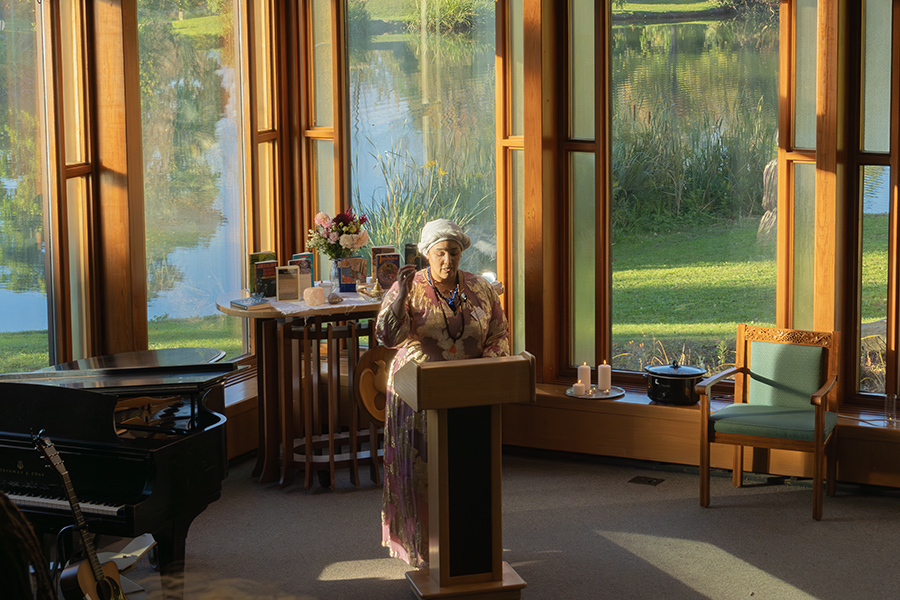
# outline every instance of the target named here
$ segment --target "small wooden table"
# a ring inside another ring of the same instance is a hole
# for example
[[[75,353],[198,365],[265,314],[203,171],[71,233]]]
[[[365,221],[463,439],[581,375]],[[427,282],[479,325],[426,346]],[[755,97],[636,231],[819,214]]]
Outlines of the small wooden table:
[[[279,442],[283,443],[285,456],[293,452],[293,440],[282,439],[285,432],[291,429],[282,427],[280,404],[292,402],[293,390],[282,390],[280,403],[280,382],[294,379],[290,373],[281,373],[288,358],[279,358],[283,348],[279,341],[279,328],[288,323],[314,321],[320,323],[330,321],[353,321],[376,317],[381,307],[380,301],[363,300],[355,293],[341,293],[344,302],[311,307],[302,302],[273,302],[268,308],[253,310],[231,308],[231,300],[248,296],[247,291],[225,293],[216,299],[217,309],[225,314],[254,320],[255,333],[255,350],[257,358],[257,386],[259,425],[259,443],[253,476],[258,478],[261,484],[280,480],[283,486],[289,484],[293,474],[289,461],[286,466],[280,459]]]

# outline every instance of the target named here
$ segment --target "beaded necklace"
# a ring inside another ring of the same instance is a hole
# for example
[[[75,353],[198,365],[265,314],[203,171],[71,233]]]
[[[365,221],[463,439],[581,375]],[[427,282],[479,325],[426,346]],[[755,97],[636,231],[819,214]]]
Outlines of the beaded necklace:
[[[459,298],[459,282],[458,284],[459,277],[458,272],[456,276],[456,284],[450,297],[444,296],[436,286],[431,276],[430,268],[425,271],[429,282],[437,295],[446,302],[455,315],[457,311],[457,301]],[[465,295],[463,295],[463,300],[465,300]]]
[[[426,274],[429,282],[438,297],[446,301],[455,316],[457,311],[455,304],[459,296],[458,272],[457,275],[457,282],[452,295],[449,299],[439,291],[433,281],[430,274],[430,269],[426,269]],[[446,331],[448,336],[453,342],[449,351],[452,355],[456,353],[456,343],[463,335],[465,328],[465,317],[463,314],[463,322],[457,334],[454,336],[451,332],[448,318],[442,302],[438,301],[444,319]],[[464,303],[466,300],[466,296],[462,293],[461,298]]]

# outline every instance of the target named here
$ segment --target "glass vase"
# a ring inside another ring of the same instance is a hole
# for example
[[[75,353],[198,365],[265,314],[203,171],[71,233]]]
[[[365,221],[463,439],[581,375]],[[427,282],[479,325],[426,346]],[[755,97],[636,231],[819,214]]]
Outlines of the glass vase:
[[[331,271],[330,278],[333,285],[331,290],[336,293],[340,291],[340,265],[341,259],[337,258],[338,259],[332,259],[331,264]]]

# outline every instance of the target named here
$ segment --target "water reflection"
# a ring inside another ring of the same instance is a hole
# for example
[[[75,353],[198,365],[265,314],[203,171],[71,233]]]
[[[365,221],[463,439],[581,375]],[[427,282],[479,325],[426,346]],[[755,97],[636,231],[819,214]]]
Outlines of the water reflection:
[[[495,174],[494,145],[494,14],[479,14],[473,30],[465,33],[405,32],[405,26],[377,24],[370,20],[350,21],[362,35],[350,35],[350,134],[353,186],[353,204],[369,215],[374,243],[398,246],[416,241],[424,220],[441,216],[459,220],[477,244],[464,255],[462,268],[476,272],[496,269]]]

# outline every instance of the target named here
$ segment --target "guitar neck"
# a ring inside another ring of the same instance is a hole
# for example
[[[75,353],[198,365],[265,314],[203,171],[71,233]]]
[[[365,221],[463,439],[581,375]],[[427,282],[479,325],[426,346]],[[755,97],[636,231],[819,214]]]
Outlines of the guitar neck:
[[[76,494],[67,470],[61,458],[52,443],[46,437],[39,446],[58,472],[62,480],[65,493],[73,513],[76,529],[80,535],[83,547],[95,579],[99,582],[103,580],[105,576],[100,564]]]
[[[77,530],[80,536],[83,547],[92,571],[96,580],[101,581],[105,576],[98,559],[91,535],[88,529],[78,500],[76,496],[66,473],[64,477],[67,497],[74,515]]]

